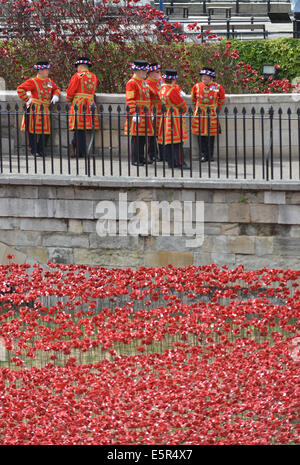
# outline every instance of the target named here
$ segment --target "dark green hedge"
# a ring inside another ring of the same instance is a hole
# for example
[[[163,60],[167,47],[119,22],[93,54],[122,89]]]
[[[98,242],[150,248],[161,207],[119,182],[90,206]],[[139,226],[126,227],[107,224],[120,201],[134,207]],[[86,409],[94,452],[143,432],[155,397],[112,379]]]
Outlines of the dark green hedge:
[[[291,38],[279,38],[281,39],[267,40],[254,40],[242,41],[233,39],[231,42],[234,48],[236,48],[239,52],[239,60],[248,63],[260,73],[262,72],[262,66],[265,64],[280,64],[280,69],[277,76],[281,79],[288,78],[290,81],[297,76],[300,76],[300,40]]]

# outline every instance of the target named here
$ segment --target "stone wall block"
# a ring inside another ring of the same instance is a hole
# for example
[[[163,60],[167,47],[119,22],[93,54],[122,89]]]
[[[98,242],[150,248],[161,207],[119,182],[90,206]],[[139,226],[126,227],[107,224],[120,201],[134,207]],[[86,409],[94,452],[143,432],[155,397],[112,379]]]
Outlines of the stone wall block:
[[[75,219],[69,219],[68,222],[68,232],[72,234],[82,234],[83,232],[83,225],[81,220]]]
[[[43,235],[42,245],[45,247],[82,247],[84,248],[89,247],[89,240],[88,235],[79,235],[58,233],[50,234]]]
[[[47,263],[49,258],[49,253],[47,248],[41,247],[19,247],[19,249],[18,250],[26,256],[26,260],[30,259],[32,261],[36,263]]]
[[[228,251],[228,247],[227,236],[223,236],[219,235],[221,236],[205,236],[204,239],[202,247],[203,252],[207,252],[212,253],[212,252],[219,253],[227,253]]]
[[[204,208],[204,220],[205,222],[228,223],[229,221],[229,208],[227,204],[209,204],[205,203]]]
[[[230,223],[226,224],[222,224],[220,234],[225,235],[239,235],[240,233],[240,227],[239,223]]]
[[[282,191],[267,191],[265,192],[264,193],[264,203],[267,204],[286,204],[286,192]]]
[[[42,244],[42,236],[40,232],[36,231],[21,231],[17,229],[12,231],[10,230],[0,230],[0,241],[6,244],[14,247],[25,246],[38,246]]]
[[[190,251],[194,252],[200,248],[202,244],[202,238],[199,237],[199,241],[198,242],[196,236],[174,236],[157,236],[154,241],[154,249],[157,251],[175,251],[179,252],[184,251]],[[188,245],[191,243],[192,241],[192,245]]]
[[[74,264],[84,264],[92,266],[96,266],[100,265],[110,267],[137,267],[142,266],[145,262],[145,258],[143,252],[132,250],[124,249],[114,250],[74,248],[73,250],[74,260]]]
[[[268,255],[272,254],[274,250],[274,238],[272,237],[256,237],[255,240],[255,253],[257,256],[261,256]]]
[[[119,250],[124,248],[125,249],[129,249],[140,248],[142,240],[137,236],[118,236],[120,235],[112,236],[107,235],[103,237],[99,236],[96,232],[89,234],[89,245],[91,249],[115,249]]]
[[[179,266],[179,267],[192,265],[194,261],[194,257],[192,252],[183,252],[161,251],[157,251],[155,252],[146,252],[144,258],[144,262],[145,266],[153,266],[157,267],[162,266],[166,266],[170,264],[175,266]]]
[[[16,218],[4,217],[0,217],[0,230],[12,230],[18,228],[20,219]]]
[[[0,198],[0,217],[8,217],[6,216],[15,217],[31,217],[31,218],[35,216],[35,203],[30,199],[8,198]]]
[[[297,225],[299,225],[300,223],[300,205],[279,205],[278,209],[279,207],[278,223]]]
[[[278,208],[282,207],[281,206],[275,205],[266,205],[260,204],[256,205],[252,204],[254,205],[250,205],[250,214],[251,222],[254,223],[277,223],[278,221]]]
[[[229,235],[228,240],[228,250],[230,253],[241,254],[254,254],[255,252],[255,238],[247,236],[243,236],[231,237]]]
[[[248,204],[246,203],[233,203],[228,205],[228,222],[233,223],[249,223],[250,221],[250,208]]]
[[[194,265],[198,266],[202,266],[209,265],[213,263],[212,256],[212,254],[208,252],[195,252],[194,255]]]
[[[53,206],[54,212],[54,216],[57,218],[62,218],[69,219],[67,218],[88,219],[94,219],[94,203],[87,200],[77,200],[75,201],[71,200],[67,200],[59,199],[55,201]]]
[[[289,238],[275,237],[274,240],[274,253],[278,254],[279,255],[285,255],[289,257],[300,257],[300,242],[298,238]],[[288,262],[287,260],[286,266],[288,266]]]
[[[211,262],[220,266],[225,265],[234,265],[235,263],[236,257],[235,259],[235,254],[231,253],[222,253],[218,252],[218,253],[213,252],[211,255]]]
[[[52,218],[21,218],[19,221],[19,226],[20,230],[33,231],[40,231],[46,233],[53,231],[54,232],[67,232],[67,224],[65,220],[60,220]]]
[[[294,238],[299,238],[300,240],[300,226],[291,226],[290,232],[290,236]]]

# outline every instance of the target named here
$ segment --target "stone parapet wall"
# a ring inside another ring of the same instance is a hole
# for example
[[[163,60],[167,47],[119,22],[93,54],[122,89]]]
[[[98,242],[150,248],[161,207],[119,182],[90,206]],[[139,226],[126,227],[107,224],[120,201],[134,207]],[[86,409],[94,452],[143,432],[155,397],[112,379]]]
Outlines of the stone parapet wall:
[[[299,117],[296,112],[300,107],[300,94],[239,94],[235,95],[227,95],[225,105],[220,113],[220,122],[222,130],[219,136],[219,149],[220,157],[224,159],[226,155],[230,157],[234,155],[241,159],[244,155],[252,156],[255,145],[258,156],[262,150],[267,153],[270,141],[270,122],[269,113],[271,106],[274,110],[273,123],[273,144],[274,156],[279,156],[280,152],[283,159],[288,159],[291,151],[292,156],[298,156],[299,146]],[[122,157],[127,158],[128,146],[128,137],[124,135],[124,126],[126,110],[125,94],[96,94],[96,105],[103,105],[103,132],[96,131],[95,138],[95,152],[101,154],[103,139],[103,146],[106,153],[113,151],[118,152],[120,140]],[[25,136],[19,130],[22,116],[23,104],[14,91],[0,91],[1,117],[1,133],[2,153],[7,154],[10,149],[12,153],[16,153],[18,144],[22,154],[25,149]],[[72,134],[67,135],[67,125],[65,93],[60,98],[61,116],[57,114],[57,105],[54,110],[53,121],[53,137],[52,141],[54,154],[60,150],[63,155],[67,153],[68,142],[72,138]],[[191,138],[185,144],[186,151],[192,148],[193,157],[198,158],[197,137],[191,134]],[[185,117],[189,134],[191,118],[187,113]],[[188,106],[192,108],[191,98],[188,94],[185,98]],[[227,122],[225,120],[224,110],[226,106],[228,111]],[[6,113],[9,104],[11,114],[9,118]],[[282,112],[280,124],[278,111],[281,107]],[[15,109],[17,104],[20,115],[15,115]],[[262,123],[261,108],[264,112]],[[192,89],[184,89],[187,94]],[[120,127],[120,138],[119,136],[118,127]],[[255,108],[255,115],[251,112]],[[290,116],[287,114],[290,109]],[[118,119],[118,109],[120,117]],[[281,123],[281,133],[279,129]]]
[[[17,262],[39,263],[44,264],[49,260],[53,262],[95,265],[114,267],[163,266],[170,264],[179,266],[216,264],[232,267],[242,264],[249,269],[265,267],[280,268],[300,268],[300,199],[299,182],[256,182],[226,181],[222,182],[172,179],[158,180],[146,180],[134,178],[93,178],[53,176],[1,176],[0,181],[0,263],[7,263],[6,254],[13,253]],[[149,206],[151,202],[204,202],[204,239],[198,247],[187,246],[187,235],[153,236],[151,232],[138,235],[100,237],[97,233],[97,206],[101,200],[118,202],[120,193],[126,194],[128,202],[142,201]]]

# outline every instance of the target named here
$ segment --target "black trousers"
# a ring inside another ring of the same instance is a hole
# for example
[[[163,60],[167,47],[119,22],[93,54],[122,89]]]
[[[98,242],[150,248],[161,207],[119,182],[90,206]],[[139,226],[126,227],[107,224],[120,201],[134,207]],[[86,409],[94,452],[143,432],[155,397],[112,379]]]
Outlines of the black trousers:
[[[146,136],[132,136],[131,139],[131,159],[132,163],[145,163],[145,152]]]
[[[214,142],[215,136],[198,136],[199,153],[200,157],[203,157],[208,160],[208,159],[212,160],[213,159],[214,151]]]
[[[74,133],[72,141],[72,144],[78,155],[78,157],[85,157],[86,151],[86,131],[84,130],[75,130]]]
[[[157,143],[157,140],[155,136],[150,136],[148,139],[148,152],[149,158],[150,160],[159,159],[159,161],[162,161],[163,159],[163,145]]]
[[[166,159],[168,163],[168,167],[172,169],[172,166],[176,167],[180,167],[184,162],[183,151],[182,143],[177,143],[173,144],[169,144],[165,145],[165,149]]]
[[[31,152],[32,156],[37,154],[43,157],[45,150],[49,137],[49,134],[40,134],[30,133],[29,128],[30,108],[27,108],[26,111],[25,117],[26,119],[25,126],[27,129],[29,148]]]
[[[49,137],[49,134],[36,134],[28,133],[29,141],[29,146],[30,150],[33,155],[37,154],[43,157],[45,150]]]

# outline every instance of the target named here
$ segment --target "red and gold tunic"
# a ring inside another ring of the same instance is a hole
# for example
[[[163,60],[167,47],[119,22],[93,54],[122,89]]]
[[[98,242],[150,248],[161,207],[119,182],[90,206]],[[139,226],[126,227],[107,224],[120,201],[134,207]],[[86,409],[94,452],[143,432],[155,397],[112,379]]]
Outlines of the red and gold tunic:
[[[126,117],[124,130],[125,134],[145,136],[145,135],[152,136],[154,133],[153,124],[151,116],[151,111],[150,92],[148,84],[142,79],[135,75],[126,83],[126,104],[129,108],[130,117]],[[137,122],[133,120],[136,118],[136,107],[138,107],[138,128],[137,126]],[[144,108],[147,107],[147,135],[146,132],[146,121]]]
[[[192,126],[192,133],[203,136],[208,135],[208,123],[207,110],[209,107],[210,111],[209,126],[211,135],[216,135],[218,131],[217,124],[216,110],[217,108],[221,109],[225,101],[225,92],[222,86],[214,82],[211,82],[207,85],[201,82],[194,85],[192,89],[191,96],[193,102],[195,106],[193,115]],[[200,132],[199,129],[199,123],[198,108],[200,115]]]
[[[88,70],[83,70],[74,74],[71,79],[68,87],[66,91],[66,101],[71,104],[69,115],[69,129],[73,131],[76,127],[79,131],[84,129],[91,130],[93,127],[93,119],[90,107],[93,102],[97,86],[97,79],[96,75]],[[99,121],[98,114],[95,107],[94,128],[98,130],[100,126]],[[77,106],[77,110],[75,112],[75,106]],[[84,104],[85,106],[85,112],[84,109]]]
[[[186,122],[184,116],[180,117],[180,109],[182,109],[182,116],[187,110],[187,106],[185,101],[180,94],[180,91],[176,85],[164,84],[159,93],[160,98],[162,103],[165,105],[166,109],[164,121],[161,118],[161,122],[158,135],[158,143],[163,144],[180,143],[187,140]],[[173,140],[172,137],[172,128],[171,130],[172,117],[173,119]],[[173,108],[173,117],[171,116],[171,108]]]
[[[162,111],[162,105],[161,101],[159,97],[159,92],[164,82],[161,78],[161,80],[154,80],[149,77],[146,80],[147,85],[148,83],[150,94],[150,110],[152,115],[154,106],[156,109],[156,134],[157,136],[159,130]]]
[[[56,84],[50,78],[41,78],[38,75],[25,81],[17,87],[17,94],[23,102],[27,102],[29,99],[27,92],[30,92],[31,103],[29,107],[29,115],[28,130],[30,133],[41,134],[50,134],[51,130],[50,124],[49,107],[53,95],[60,96],[60,91]],[[21,124],[21,130],[25,131],[25,117],[24,115]],[[41,108],[41,107],[43,104],[43,112]],[[42,119],[42,112],[44,114]],[[34,113],[33,110],[33,104],[34,106]]]

